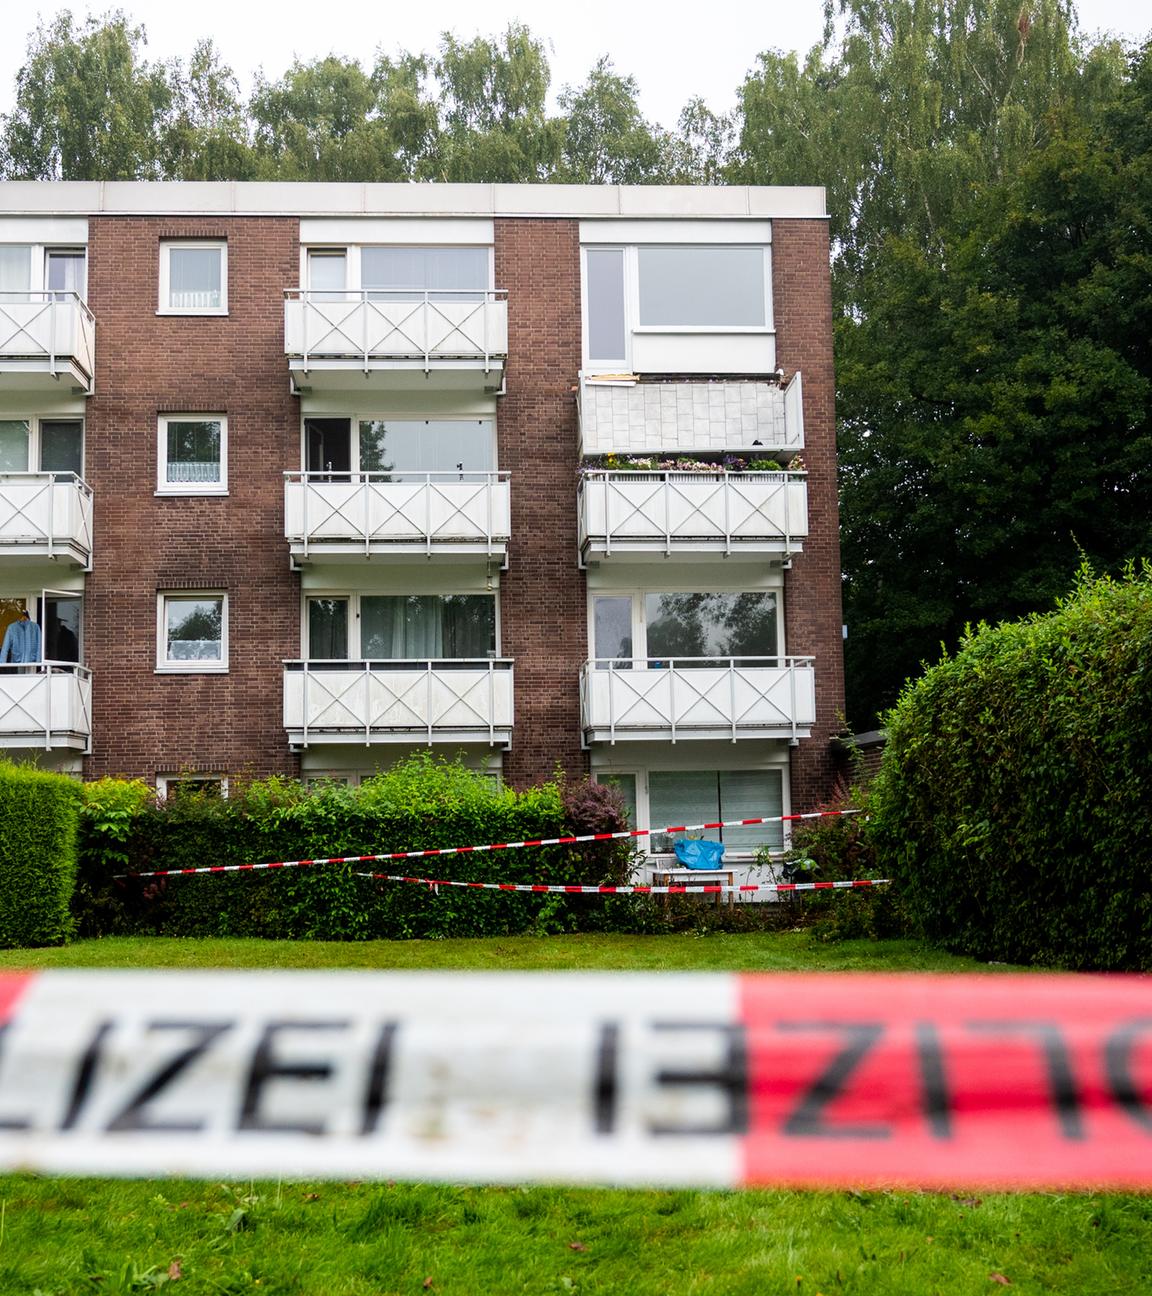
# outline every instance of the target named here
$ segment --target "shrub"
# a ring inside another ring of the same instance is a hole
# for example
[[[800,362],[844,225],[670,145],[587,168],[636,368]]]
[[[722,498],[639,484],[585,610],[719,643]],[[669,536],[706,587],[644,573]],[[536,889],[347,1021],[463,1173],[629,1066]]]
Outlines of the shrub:
[[[15,948],[63,944],[72,932],[70,904],[76,875],[77,826],[81,800],[81,785],[70,778],[0,761],[0,947]]]
[[[968,632],[954,656],[948,656],[908,687],[887,719],[888,741],[872,797],[873,831],[884,866],[891,868],[915,921],[928,937],[980,958],[1101,969],[1146,969],[1152,965],[1152,573],[1147,564],[1120,579],[1098,578],[1082,569],[1072,594],[1050,614]]]
[[[230,800],[193,793],[161,803],[139,800],[127,838],[109,845],[103,810],[87,819],[82,855],[83,886],[78,890],[78,919],[85,934],[117,932],[334,939],[466,936],[538,930],[568,930],[600,922],[608,897],[561,897],[392,883],[360,874],[384,873],[482,881],[551,882],[623,881],[630,860],[627,842],[453,855],[423,859],[160,879],[114,879],[116,873],[382,853],[612,831],[622,822],[614,802],[594,792],[553,782],[517,794],[458,764],[421,754],[354,788],[330,783],[310,792],[292,780],[270,779],[239,787]],[[567,818],[566,795],[580,826]],[[98,804],[121,803],[105,793]]]

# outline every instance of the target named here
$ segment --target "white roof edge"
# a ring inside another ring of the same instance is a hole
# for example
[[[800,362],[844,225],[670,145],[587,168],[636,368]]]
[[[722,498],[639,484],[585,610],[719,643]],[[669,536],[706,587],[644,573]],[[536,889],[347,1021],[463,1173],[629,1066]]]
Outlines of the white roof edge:
[[[371,217],[394,215],[413,217],[463,216],[679,219],[826,218],[825,190],[819,186],[643,186],[460,184],[380,184],[281,182],[0,181],[0,215],[105,215]]]

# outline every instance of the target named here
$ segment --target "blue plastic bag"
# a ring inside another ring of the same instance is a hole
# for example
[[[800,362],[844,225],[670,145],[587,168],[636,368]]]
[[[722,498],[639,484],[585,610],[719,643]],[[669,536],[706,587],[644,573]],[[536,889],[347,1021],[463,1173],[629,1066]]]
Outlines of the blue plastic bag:
[[[674,842],[674,851],[679,862],[689,869],[713,870],[719,867],[722,861],[725,849],[723,843],[707,840],[683,839]]]

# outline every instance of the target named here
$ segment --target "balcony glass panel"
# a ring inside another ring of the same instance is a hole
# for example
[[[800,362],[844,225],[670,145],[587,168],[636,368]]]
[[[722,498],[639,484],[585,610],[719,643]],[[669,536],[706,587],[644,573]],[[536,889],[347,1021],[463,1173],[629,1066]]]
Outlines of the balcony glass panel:
[[[366,420],[359,424],[359,466],[361,471],[381,474],[415,472],[487,472],[495,467],[493,424],[491,420],[460,421],[442,420]]]
[[[372,659],[487,658],[495,655],[495,599],[489,595],[452,595],[440,596],[408,595],[404,596],[366,596],[361,599],[362,656]]]

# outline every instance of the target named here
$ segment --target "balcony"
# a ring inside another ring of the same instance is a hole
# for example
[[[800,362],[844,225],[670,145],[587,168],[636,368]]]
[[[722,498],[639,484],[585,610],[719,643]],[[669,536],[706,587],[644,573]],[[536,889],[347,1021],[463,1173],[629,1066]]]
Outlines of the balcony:
[[[350,561],[374,556],[440,558],[480,557],[505,565],[510,531],[510,487],[507,472],[428,473],[357,473],[345,474],[290,472],[285,474],[285,532],[295,565],[318,561]]]
[[[0,390],[45,394],[93,394],[95,321],[87,305],[73,292],[2,292],[0,296]]]
[[[785,387],[774,381],[681,381],[639,382],[631,378],[615,379],[582,377],[579,392],[581,451],[583,455],[671,453],[739,452],[768,454],[773,451],[794,453],[804,448],[802,378],[798,372]]]
[[[808,530],[806,474],[799,472],[661,472],[589,470],[583,473],[577,490],[581,563],[712,555],[786,561],[800,551]]]
[[[809,736],[815,717],[813,658],[807,657],[692,658],[587,661],[581,674],[581,710],[585,744],[651,740],[676,741],[698,739],[797,739]]]
[[[90,751],[91,731],[91,672],[86,668],[72,663],[43,662],[29,665],[0,664],[0,748],[39,748],[45,750],[61,749],[84,752]]]
[[[503,748],[510,746],[513,717],[513,661],[506,659],[438,660],[294,661],[284,663],[284,723],[291,746],[304,749],[312,744],[480,743]]]
[[[412,292],[290,290],[285,299],[285,347],[292,379],[297,388],[323,392],[371,389],[375,391],[421,386],[431,378],[439,389],[496,390],[501,387],[508,346],[507,296],[503,290],[462,292],[432,290]]]
[[[92,490],[84,481],[67,472],[1,472],[0,477],[0,558],[43,558],[62,561],[85,570],[90,570],[92,553]]]

